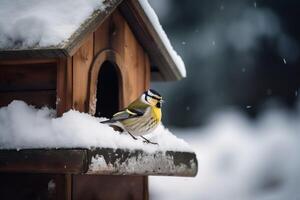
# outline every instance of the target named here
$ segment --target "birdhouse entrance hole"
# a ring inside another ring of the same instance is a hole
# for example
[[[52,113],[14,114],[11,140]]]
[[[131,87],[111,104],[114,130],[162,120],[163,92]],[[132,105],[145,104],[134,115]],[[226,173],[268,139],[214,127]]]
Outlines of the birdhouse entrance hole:
[[[119,97],[119,90],[120,80],[118,70],[118,66],[112,62],[106,61],[101,65],[100,70],[98,75],[97,88],[97,93],[96,91],[97,96],[96,111],[95,116],[100,117],[105,117],[110,118],[113,114],[119,110],[119,104],[120,106]]]

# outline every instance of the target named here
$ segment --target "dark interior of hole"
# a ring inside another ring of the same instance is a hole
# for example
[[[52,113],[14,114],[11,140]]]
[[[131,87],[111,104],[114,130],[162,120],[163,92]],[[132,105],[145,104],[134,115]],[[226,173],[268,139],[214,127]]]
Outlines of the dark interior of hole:
[[[113,114],[119,110],[119,79],[118,72],[115,65],[112,63],[107,61],[102,64],[98,76],[97,91],[97,95],[96,112],[95,116],[100,117],[105,117],[110,118]]]

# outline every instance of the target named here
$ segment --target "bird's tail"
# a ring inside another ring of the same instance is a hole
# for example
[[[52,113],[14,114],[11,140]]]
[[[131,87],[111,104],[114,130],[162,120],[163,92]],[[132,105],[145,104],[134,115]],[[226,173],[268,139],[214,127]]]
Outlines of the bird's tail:
[[[113,123],[113,121],[109,119],[110,120],[106,120],[99,122],[103,124],[108,124]]]
[[[116,121],[114,120],[108,119],[110,120],[105,120],[100,122],[100,123],[109,125],[111,127],[116,131],[120,132],[124,132],[124,129],[116,124]]]
[[[118,122],[118,120],[112,118],[112,119],[105,120],[100,122],[100,123],[107,124],[114,124]]]

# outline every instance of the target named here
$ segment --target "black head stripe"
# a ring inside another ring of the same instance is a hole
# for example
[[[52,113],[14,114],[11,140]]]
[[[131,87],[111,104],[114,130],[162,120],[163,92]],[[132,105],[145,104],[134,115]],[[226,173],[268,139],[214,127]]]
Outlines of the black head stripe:
[[[161,97],[161,95],[156,91],[152,89],[149,89],[149,91],[153,94],[158,96]]]
[[[163,99],[161,97],[159,98],[155,96],[151,95],[148,94],[148,96],[154,99],[159,101]]]

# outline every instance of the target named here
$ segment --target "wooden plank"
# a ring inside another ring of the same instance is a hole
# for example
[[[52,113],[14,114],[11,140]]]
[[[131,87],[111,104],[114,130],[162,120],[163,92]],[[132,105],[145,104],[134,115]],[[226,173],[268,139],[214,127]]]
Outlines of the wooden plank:
[[[145,189],[143,183],[144,180],[142,176],[112,176],[108,175],[102,176],[88,175],[74,175],[74,181],[73,196],[74,200],[88,200],[93,199],[116,200],[140,200],[144,199],[143,196],[143,192]]]
[[[101,25],[94,33],[94,56],[98,55],[101,51],[105,50],[110,48],[109,27],[110,29],[111,20],[111,16],[109,16]]]
[[[63,199],[67,200],[71,200],[73,199],[72,197],[73,179],[73,175],[69,174],[64,175],[65,177],[65,198]]]
[[[195,153],[189,152],[176,152],[172,151],[148,153],[140,150],[114,149],[110,148],[96,148],[92,149],[35,149],[13,150],[0,150],[0,172],[17,172],[40,173],[51,173],[80,174],[82,173],[100,175],[157,175],[180,176],[195,176],[197,173],[197,161]]]
[[[52,175],[51,179],[47,179],[49,180],[47,184],[48,194],[48,199],[59,200],[67,200],[66,197],[68,191],[67,190],[67,183],[64,175],[60,174],[49,174],[50,176]],[[52,184],[55,184],[55,187],[53,187],[54,185]],[[43,173],[42,176],[44,175]]]
[[[66,111],[67,111],[73,108],[73,61],[72,57],[68,57],[67,60],[67,65],[66,78],[66,92],[65,96],[66,100]]]
[[[38,59],[53,58],[58,59],[56,58],[64,57],[66,56],[65,51],[65,50],[59,47],[55,48],[51,48],[35,49],[26,49],[4,50],[0,50],[0,60],[17,60],[34,59]]]
[[[149,185],[148,176],[143,176],[143,200],[149,200]]]
[[[118,10],[114,10],[116,11],[112,14],[111,24],[110,22],[109,32],[110,36],[109,35],[110,40],[110,44],[111,48],[115,51],[123,58],[124,58],[124,50],[126,47],[125,41],[125,23],[126,23],[124,19],[121,15]]]
[[[53,63],[57,62],[57,59],[53,58],[46,58],[42,59],[17,59],[9,60],[1,59],[0,61],[0,65],[8,65],[25,64],[38,64],[49,63]]]
[[[57,117],[62,116],[62,115],[66,110],[66,86],[67,78],[66,80],[67,66],[67,60],[64,58],[60,58],[57,67],[57,83],[56,90],[57,94],[56,99],[56,105]]]
[[[130,29],[127,23],[125,23],[124,31],[125,39],[125,46],[124,61],[124,65],[127,69],[126,71],[129,75],[127,76],[130,76],[128,84],[126,93],[128,93],[129,94],[128,99],[128,104],[135,100],[138,96],[138,91],[140,87],[138,70],[138,62],[139,58],[138,57],[141,52],[138,52],[137,46],[135,38]],[[122,18],[124,22],[125,22],[125,18]]]
[[[7,91],[33,90],[56,90],[56,62],[51,63],[21,64],[0,64],[0,92]]]
[[[138,96],[142,94],[145,90],[145,72],[146,68],[145,61],[145,53],[142,48],[138,43],[135,39],[135,41],[137,54],[136,61],[137,59],[136,69],[137,83],[137,90]]]
[[[124,67],[126,67],[126,73],[127,71],[129,77],[130,77],[126,86],[126,93],[130,95],[127,98],[127,105],[131,102],[135,100],[145,89],[145,76],[144,78],[145,72],[144,73],[146,65],[145,67],[144,57],[145,53],[143,49],[136,39],[128,24],[123,17],[121,18],[125,21],[124,31],[124,35],[125,33],[124,40],[125,45],[124,56]]]
[[[41,174],[19,173],[0,173],[0,188],[1,200],[36,200],[40,199],[54,200],[65,200],[65,193],[64,189],[65,185],[64,179],[64,175],[58,174]]]
[[[87,158],[89,165],[88,169],[87,174],[112,175],[157,175],[180,176],[194,177],[197,173],[197,161],[195,153],[191,152],[176,152],[172,151],[149,153],[145,152],[141,150],[135,150],[133,151],[121,149],[100,148],[96,148],[88,151],[88,158]]]
[[[87,39],[86,41],[73,56],[73,108],[79,111],[83,112],[87,112],[88,94],[88,79],[90,67],[93,60],[93,34],[91,34]]]
[[[150,61],[148,56],[145,52],[144,62],[145,60],[145,72],[144,70],[145,76],[144,74],[145,80],[144,80],[145,82],[145,90],[149,89],[150,88],[151,74],[151,70]]]
[[[47,106],[53,108],[57,107],[56,106],[56,90],[40,90],[36,91],[27,91],[7,92],[0,92],[0,107],[5,106],[6,106],[14,100],[20,100],[24,101],[28,104],[33,105],[40,107]]]
[[[86,161],[86,150],[81,149],[75,150],[77,149],[28,149],[26,150],[0,150],[0,172],[17,172],[40,173],[71,173],[75,174],[82,173],[87,169],[85,169]]]

